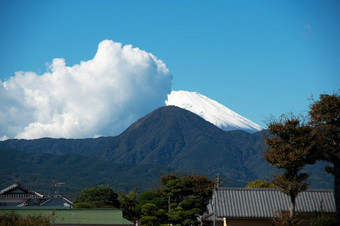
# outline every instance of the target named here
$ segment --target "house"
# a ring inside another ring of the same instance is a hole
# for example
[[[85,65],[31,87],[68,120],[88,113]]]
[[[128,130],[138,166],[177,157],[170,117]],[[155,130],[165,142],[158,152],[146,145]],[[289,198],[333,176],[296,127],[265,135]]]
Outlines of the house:
[[[105,225],[110,226],[120,226],[135,225],[123,217],[121,209],[106,208],[106,209],[93,208],[85,209],[73,209],[73,202],[61,195],[57,194],[50,196],[45,196],[29,189],[19,184],[14,184],[0,191],[0,216],[4,214],[13,214],[24,217],[29,216],[37,216],[48,217],[53,223],[53,225],[60,226],[66,225],[79,226]]]
[[[31,190],[17,183],[16,183],[0,191],[0,207],[3,206],[15,206],[24,205],[24,203],[31,205],[39,205],[44,199],[45,201],[45,196],[37,192]]]
[[[39,206],[41,207],[14,207],[0,208],[0,215],[8,213],[9,214],[13,213],[17,215],[25,217],[29,215],[30,216],[49,216],[51,221],[53,221],[55,226],[71,225],[74,226],[92,226],[97,225],[104,226],[121,226],[134,225],[133,223],[123,218],[121,209],[114,209],[110,208],[104,209],[71,209],[68,207],[45,207]]]
[[[73,205],[72,201],[59,194],[55,194],[51,196],[47,195],[44,195],[29,189],[17,183],[10,186],[0,191],[0,207],[13,206],[23,207],[26,206],[53,206],[57,207],[59,206],[72,207]]]
[[[272,219],[278,216],[282,212],[289,212],[290,198],[278,189],[260,188],[219,188],[214,189],[211,201],[207,207],[207,213],[200,217],[201,225],[213,225],[214,220],[216,225],[233,226],[259,225],[263,226],[272,224]],[[299,194],[296,200],[296,211],[302,219],[300,223],[303,225],[309,225],[310,218],[317,212],[323,211],[325,214],[335,215],[335,205],[334,192],[331,190],[309,190],[299,193]]]
[[[72,207],[73,205],[72,201],[69,200],[61,195],[57,194],[56,194],[52,196],[45,201],[44,200],[41,204],[40,202],[40,206],[51,206],[49,207],[55,206],[59,206]]]

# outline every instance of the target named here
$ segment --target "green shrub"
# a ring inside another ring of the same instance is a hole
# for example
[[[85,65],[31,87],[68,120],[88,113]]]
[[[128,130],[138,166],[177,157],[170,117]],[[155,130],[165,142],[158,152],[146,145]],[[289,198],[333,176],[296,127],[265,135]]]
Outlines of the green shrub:
[[[80,202],[75,204],[74,204],[73,208],[94,208],[95,206],[90,203],[86,202]]]
[[[315,217],[313,218],[311,222],[311,226],[329,226],[336,225],[336,221],[334,217],[328,215],[323,212],[319,212],[321,213],[317,213]]]
[[[51,216],[31,216],[29,215],[25,217],[17,215],[18,214],[12,213],[0,213],[0,226],[38,226],[36,225],[43,226],[50,226],[54,224],[54,222]]]

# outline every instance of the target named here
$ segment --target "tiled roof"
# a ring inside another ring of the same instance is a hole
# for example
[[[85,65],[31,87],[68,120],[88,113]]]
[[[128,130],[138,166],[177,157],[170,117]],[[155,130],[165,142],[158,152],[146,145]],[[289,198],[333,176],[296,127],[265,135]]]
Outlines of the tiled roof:
[[[215,197],[216,207],[216,217],[247,218],[269,218],[274,217],[277,212],[289,210],[290,201],[289,197],[281,192],[277,189],[268,189],[264,188],[258,189],[234,188],[218,188],[214,193],[213,197]],[[296,212],[313,213],[322,210],[326,212],[335,212],[335,205],[334,192],[331,190],[308,190],[299,194],[296,200]],[[212,213],[213,206],[211,204],[208,208],[208,213]]]
[[[39,205],[42,206],[61,206],[59,205],[66,206],[73,206],[73,203],[71,201],[60,195],[56,195],[58,194],[54,195],[44,202]]]
[[[10,192],[17,189],[21,190],[29,194],[32,194],[40,198],[42,198],[45,196],[37,192],[31,190],[17,183],[15,184],[14,184],[4,189],[3,188],[0,192],[0,195],[5,195]]]

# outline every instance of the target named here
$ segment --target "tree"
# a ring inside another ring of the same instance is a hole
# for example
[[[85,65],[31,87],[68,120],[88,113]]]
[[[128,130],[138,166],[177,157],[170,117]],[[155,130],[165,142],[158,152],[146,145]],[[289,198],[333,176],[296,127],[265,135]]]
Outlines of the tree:
[[[135,210],[140,218],[140,222],[144,225],[157,225],[166,221],[165,209],[167,208],[167,200],[163,198],[159,192],[153,191],[146,191],[139,196],[138,201],[138,205],[137,205]]]
[[[162,196],[170,201],[167,215],[169,223],[174,224],[179,224],[184,225],[189,224],[197,224],[197,215],[202,214],[205,208],[208,201],[212,194],[212,190],[216,181],[210,180],[205,176],[196,174],[188,175],[171,174],[161,178],[161,190]]]
[[[134,222],[138,221],[143,225],[157,225],[170,223],[184,225],[197,223],[197,215],[202,214],[205,209],[207,203],[212,194],[212,189],[214,186],[214,181],[209,179],[205,176],[198,175],[196,174],[188,175],[173,173],[160,178],[161,187],[151,191],[146,191],[139,195],[138,194],[135,189],[130,191],[128,195],[120,193],[120,197],[119,198],[124,217]]]
[[[160,209],[166,209],[167,205],[167,199],[164,199],[159,192],[153,191],[146,191],[139,196],[138,200],[137,211],[141,212],[141,210],[142,206],[148,203],[150,203],[154,204]]]
[[[170,210],[168,213],[168,218],[171,223],[176,225],[180,224],[181,225],[195,224],[194,225],[198,224],[197,220],[197,216],[202,214],[202,211],[200,203],[200,199],[189,197],[179,203],[175,208]]]
[[[166,195],[166,197],[169,197],[173,203],[177,203],[177,204],[182,201],[185,197],[191,194],[192,183],[188,180],[184,178],[176,178],[178,179],[169,180],[167,184],[163,185],[162,190]]]
[[[333,165],[325,168],[328,173],[332,173],[334,176],[334,190],[336,205],[336,213],[337,225],[340,225],[340,99],[339,90],[338,94],[329,95],[325,94],[320,95],[320,100],[314,101],[310,108],[309,114],[310,116],[310,125],[313,129],[313,135],[315,136],[314,143],[318,148],[318,159],[327,161]]]
[[[141,221],[142,225],[148,225],[152,226],[156,225],[160,225],[160,224],[165,217],[165,212],[163,209],[159,209],[155,204],[151,203],[145,203],[147,204],[143,205],[141,210],[142,214]]]
[[[170,174],[162,177],[160,181],[162,186],[161,189],[162,194],[166,197],[170,197],[174,201],[182,201],[185,197],[189,196],[193,196],[197,198],[202,198],[202,203],[207,201],[211,198],[212,192],[213,187],[214,189],[215,182],[214,180],[210,180],[207,176],[203,175],[195,174],[190,174],[186,175],[184,174],[180,175],[175,173],[176,174]]]
[[[255,181],[250,181],[246,186],[246,188],[276,188],[276,186],[269,182],[264,180],[253,180]]]
[[[99,185],[92,188],[87,188],[83,189],[80,195],[76,199],[74,203],[75,203],[75,208],[80,208],[85,206],[95,208],[115,208],[119,207],[118,195],[108,186]]]
[[[268,125],[268,129],[271,134],[265,137],[266,148],[264,152],[265,160],[279,169],[282,173],[272,181],[274,185],[281,189],[282,192],[290,196],[290,201],[289,215],[290,219],[288,224],[292,224],[295,212],[295,204],[296,198],[299,192],[306,190],[308,186],[307,182],[308,174],[301,172],[306,164],[315,164],[315,159],[313,159],[311,142],[312,138],[311,131],[311,127],[307,125],[304,121],[293,115],[285,116],[287,115],[282,115],[278,121],[273,121]]]
[[[138,195],[139,195],[136,188],[134,189],[132,189],[127,195],[123,193],[119,193],[120,208],[124,209],[123,210],[123,217],[133,222],[134,223],[136,223],[140,217],[140,214],[137,208],[138,202]]]

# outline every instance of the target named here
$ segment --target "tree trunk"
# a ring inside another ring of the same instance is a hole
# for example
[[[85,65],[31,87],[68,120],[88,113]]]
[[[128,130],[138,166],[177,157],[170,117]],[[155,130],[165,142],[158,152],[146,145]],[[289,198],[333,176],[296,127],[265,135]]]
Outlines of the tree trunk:
[[[337,224],[335,225],[340,225],[340,158],[338,155],[337,157],[334,161],[334,192],[336,208],[336,220]]]
[[[290,196],[290,201],[291,201],[289,209],[290,214],[289,217],[289,225],[293,225],[293,222],[295,214],[296,198],[295,196]]]

